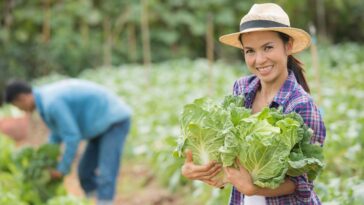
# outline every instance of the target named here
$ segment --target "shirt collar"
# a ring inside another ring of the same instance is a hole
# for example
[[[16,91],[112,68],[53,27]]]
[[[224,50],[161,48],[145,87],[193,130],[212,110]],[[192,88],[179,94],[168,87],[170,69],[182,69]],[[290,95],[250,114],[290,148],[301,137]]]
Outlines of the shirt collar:
[[[284,105],[291,94],[292,91],[295,90],[298,84],[293,72],[289,71],[288,77],[285,81],[283,85],[273,99],[271,106],[274,104],[282,105],[283,106]],[[252,80],[246,88],[245,86],[244,94],[246,98],[250,101],[251,101],[255,100],[253,99],[259,88],[261,86],[259,78],[256,77],[252,79]]]
[[[33,90],[33,94],[36,107],[37,108],[39,113],[43,119],[45,119],[44,110],[41,98],[41,96],[40,92],[38,88],[34,88]]]

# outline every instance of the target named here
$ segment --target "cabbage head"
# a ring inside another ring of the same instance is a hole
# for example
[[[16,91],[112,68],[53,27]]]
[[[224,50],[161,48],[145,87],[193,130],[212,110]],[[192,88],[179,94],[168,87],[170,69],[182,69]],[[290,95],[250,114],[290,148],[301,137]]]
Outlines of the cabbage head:
[[[283,182],[286,175],[293,176],[298,176],[307,173],[310,180],[314,179],[323,167],[322,156],[322,147],[310,144],[309,141],[312,135],[312,131],[304,124],[302,118],[297,113],[283,114],[282,109],[266,108],[260,112],[249,116],[240,120],[236,126],[235,135],[226,137],[224,146],[219,150],[222,154],[223,162],[223,166],[237,166],[234,157],[237,157],[241,163],[248,171],[251,175],[254,183],[261,187],[276,188]]]
[[[244,100],[242,96],[234,96],[230,95],[225,97],[223,103],[217,103],[207,98],[196,99],[193,103],[185,105],[180,120],[182,134],[179,140],[175,153],[182,157],[188,148],[192,151],[195,164],[206,164],[210,161],[216,161],[226,167],[237,167],[236,158],[246,168],[251,175],[254,183],[258,186],[274,189],[281,184],[286,176],[298,176],[303,174],[307,174],[309,180],[313,180],[317,176],[324,166],[321,146],[310,143],[313,132],[305,125],[301,116],[294,112],[285,114],[281,108],[265,108],[260,112],[251,115],[251,109],[243,108]]]
[[[192,151],[194,163],[202,165],[206,164],[210,161],[215,161],[221,163],[221,159],[219,151],[219,148],[224,145],[225,137],[228,135],[232,135],[231,130],[234,127],[229,118],[230,116],[228,111],[224,109],[220,104],[214,103],[206,98],[195,99],[193,103],[185,105],[180,120],[182,135],[179,140],[177,150],[179,156],[183,156],[185,151],[188,149]]]
[[[179,139],[178,145],[176,151],[180,157],[184,156],[184,152],[188,149],[192,151],[193,157],[194,164],[204,165],[211,161],[215,161],[218,163],[222,164],[221,157],[219,150],[224,144],[226,136],[233,136],[232,130],[234,127],[233,123],[230,119],[230,111],[225,108],[229,107],[232,104],[236,103],[237,98],[228,97],[223,103],[215,103],[209,99],[205,98],[201,98],[194,101],[193,103],[185,105],[180,120],[182,135]],[[224,175],[222,170],[215,178],[216,181],[224,182]]]

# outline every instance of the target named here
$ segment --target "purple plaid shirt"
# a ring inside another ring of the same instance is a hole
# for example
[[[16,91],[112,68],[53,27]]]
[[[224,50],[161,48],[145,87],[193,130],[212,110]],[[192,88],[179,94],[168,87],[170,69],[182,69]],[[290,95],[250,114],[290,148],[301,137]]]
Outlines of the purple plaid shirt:
[[[304,121],[314,132],[311,141],[312,144],[317,142],[323,145],[325,139],[326,133],[325,127],[319,111],[314,104],[312,99],[298,83],[292,71],[290,72],[288,77],[284,84],[274,98],[269,107],[283,107],[284,114],[294,111],[301,115]],[[317,205],[321,204],[319,199],[313,189],[313,183],[307,179],[306,175],[295,177],[289,177],[296,185],[296,189],[293,194],[276,197],[266,197],[266,201],[267,205]],[[245,99],[245,108],[252,108],[254,98],[260,86],[260,81],[256,76],[252,75],[250,76],[243,77],[235,82],[233,89],[233,95],[244,95]],[[230,205],[244,205],[244,195],[239,192],[234,186],[230,198]]]

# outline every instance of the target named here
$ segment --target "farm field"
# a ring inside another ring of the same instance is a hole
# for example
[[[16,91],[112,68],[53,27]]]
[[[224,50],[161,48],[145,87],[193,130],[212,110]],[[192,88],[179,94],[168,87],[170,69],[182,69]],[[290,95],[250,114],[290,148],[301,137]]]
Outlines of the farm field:
[[[188,181],[181,176],[180,171],[183,159],[173,157],[172,153],[176,145],[176,139],[180,134],[179,119],[183,106],[197,98],[209,95],[213,98],[220,99],[224,96],[232,93],[232,86],[235,80],[247,73],[244,62],[237,64],[219,61],[214,63],[211,72],[208,62],[204,59],[199,59],[194,61],[182,59],[153,64],[148,74],[142,65],[124,65],[117,67],[107,67],[86,70],[77,77],[99,83],[114,91],[133,108],[132,130],[128,138],[123,157],[122,169],[118,184],[117,202],[121,204],[179,205],[186,204],[227,204],[229,194],[231,187],[229,186],[222,190],[211,188],[202,183]],[[362,150],[364,145],[364,83],[363,79],[364,61],[363,47],[353,44],[344,44],[319,49],[320,60],[319,64],[320,84],[316,84],[315,72],[312,66],[310,53],[306,52],[298,56],[305,64],[308,80],[312,90],[312,95],[318,104],[323,115],[327,131],[327,136],[324,147],[326,167],[315,182],[315,188],[321,199],[327,205],[358,205],[363,204],[364,198],[364,154]],[[31,124],[32,136],[22,142],[18,147],[28,144],[36,146],[46,141],[47,132],[37,116],[32,116]],[[69,194],[84,197],[76,182],[75,167],[72,174],[66,178],[66,187]],[[39,85],[66,77],[55,74],[34,80],[34,84]],[[7,192],[3,188],[0,192]]]

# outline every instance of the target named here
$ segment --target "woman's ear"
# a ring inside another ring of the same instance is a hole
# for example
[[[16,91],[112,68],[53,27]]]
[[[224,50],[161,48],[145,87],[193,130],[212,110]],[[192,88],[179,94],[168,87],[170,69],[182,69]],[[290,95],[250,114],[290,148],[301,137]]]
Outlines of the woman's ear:
[[[291,37],[288,42],[285,44],[286,52],[287,55],[291,55],[292,53],[293,44],[293,40]]]

